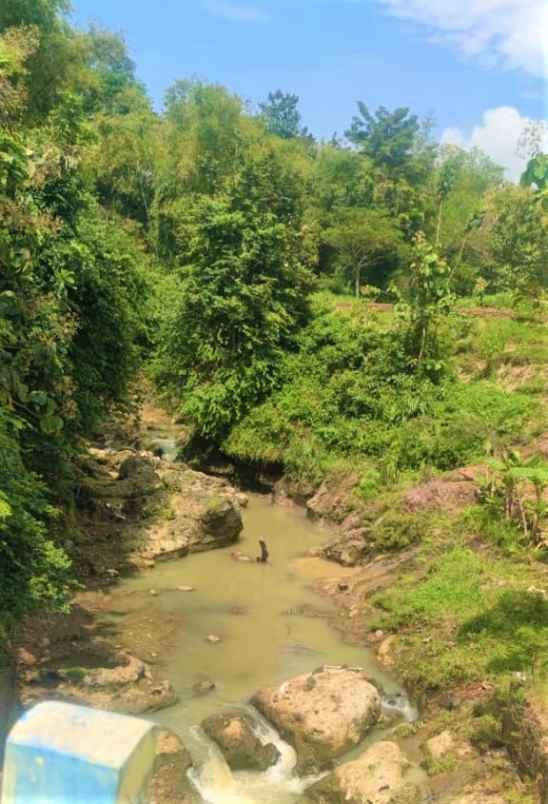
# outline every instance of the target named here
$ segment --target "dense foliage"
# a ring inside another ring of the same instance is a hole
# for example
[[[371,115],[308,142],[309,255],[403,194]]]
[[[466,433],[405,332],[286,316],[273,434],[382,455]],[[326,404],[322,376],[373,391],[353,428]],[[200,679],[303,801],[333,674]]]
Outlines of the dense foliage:
[[[91,434],[113,405],[123,403],[138,361],[138,343],[145,333],[137,301],[145,284],[143,252],[125,224],[108,217],[98,204],[81,168],[81,153],[92,137],[78,97],[67,94],[38,127],[22,124],[30,103],[25,87],[26,62],[37,52],[41,29],[10,29],[0,39],[0,91],[5,99],[0,136],[0,532],[0,608],[4,617],[52,603],[61,605],[68,588],[71,562],[63,550],[58,508],[71,496],[71,461],[81,436]]]
[[[541,305],[547,280],[546,157],[535,151],[519,188],[504,180],[502,169],[481,153],[435,144],[428,119],[422,122],[408,108],[371,110],[362,102],[344,138],[320,143],[303,126],[295,94],[272,91],[255,113],[221,85],[181,79],[168,90],[161,115],[154,111],[120,37],[95,27],[84,33],[68,24],[66,0],[4,0],[0,12],[0,578],[0,611],[12,616],[41,605],[63,605],[72,578],[64,513],[74,494],[74,463],[84,439],[94,435],[110,412],[127,404],[131,386],[145,359],[158,386],[201,439],[240,459],[282,463],[291,473],[317,478],[339,458],[370,462],[364,488],[372,489],[401,473],[429,466],[443,470],[480,456],[486,440],[511,439],[535,403],[532,396],[498,389],[488,373],[465,385],[451,360],[457,348],[464,354],[474,334],[458,317],[458,297],[506,292],[514,300]],[[396,315],[376,319],[367,303],[372,299],[396,304]],[[357,300],[329,297],[352,291]]]

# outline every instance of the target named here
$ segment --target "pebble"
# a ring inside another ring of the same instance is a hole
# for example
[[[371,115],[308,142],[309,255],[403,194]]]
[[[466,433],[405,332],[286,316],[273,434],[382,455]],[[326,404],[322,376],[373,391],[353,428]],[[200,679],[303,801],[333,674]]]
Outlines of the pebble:
[[[177,586],[177,591],[186,593],[195,591],[195,588],[191,586],[179,586],[178,588]]]
[[[156,590],[152,589],[151,589],[149,593],[152,596],[158,596],[158,592]]]
[[[207,641],[212,644],[217,644],[221,642],[222,640],[220,636],[213,634],[209,634],[206,638]]]
[[[193,686],[193,690],[195,694],[199,695],[203,695],[213,691],[216,686],[214,682],[210,680],[204,680],[196,682]]]

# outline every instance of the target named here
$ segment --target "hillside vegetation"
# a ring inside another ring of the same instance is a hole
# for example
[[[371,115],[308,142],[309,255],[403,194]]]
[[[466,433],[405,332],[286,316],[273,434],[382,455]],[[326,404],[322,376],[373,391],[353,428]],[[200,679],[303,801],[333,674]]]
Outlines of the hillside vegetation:
[[[360,102],[344,136],[320,143],[302,124],[296,96],[276,90],[253,110],[225,87],[197,80],[179,80],[168,90],[161,113],[154,109],[121,37],[97,27],[83,32],[70,25],[65,0],[6,0],[0,10],[0,633],[6,637],[28,611],[66,608],[79,575],[74,545],[83,451],[111,417],[135,412],[143,374],[191,433],[182,458],[204,461],[213,454],[261,472],[274,469],[306,497],[346,482],[347,492],[332,521],[355,515],[371,536],[362,558],[413,547],[418,551],[410,574],[368,602],[379,628],[407,634],[399,645],[409,682],[419,690],[440,689],[489,676],[508,680],[518,671],[541,685],[548,654],[546,595],[548,451],[546,445],[548,234],[548,158],[534,129],[523,137],[530,159],[519,187],[504,179],[504,170],[479,151],[437,144],[430,124],[406,108],[372,110]],[[404,494],[460,468],[481,465],[476,504],[460,510],[405,511]],[[425,626],[436,632],[424,660],[419,660]]]

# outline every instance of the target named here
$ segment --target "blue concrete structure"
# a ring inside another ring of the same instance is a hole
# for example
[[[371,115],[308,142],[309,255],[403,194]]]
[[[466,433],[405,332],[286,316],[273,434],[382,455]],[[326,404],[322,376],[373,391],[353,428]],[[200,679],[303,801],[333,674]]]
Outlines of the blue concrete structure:
[[[29,710],[14,726],[8,738],[5,755],[1,804],[145,804],[148,800],[148,788],[155,764],[157,731],[155,725],[140,719],[58,702],[44,702]]]

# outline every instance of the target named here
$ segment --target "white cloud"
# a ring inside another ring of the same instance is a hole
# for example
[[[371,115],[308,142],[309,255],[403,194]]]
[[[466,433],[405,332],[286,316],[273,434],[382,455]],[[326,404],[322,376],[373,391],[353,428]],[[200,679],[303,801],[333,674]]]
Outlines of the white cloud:
[[[484,112],[481,122],[473,128],[469,136],[459,128],[446,128],[441,137],[442,143],[458,145],[463,148],[470,148],[477,147],[486,153],[496,162],[506,168],[508,178],[514,181],[518,181],[527,164],[527,157],[518,154],[518,144],[525,130],[533,123],[538,122],[520,114],[516,108],[509,106],[501,106]],[[548,129],[545,129],[545,149],[548,150]]]
[[[393,15],[415,21],[429,27],[432,39],[453,45],[466,56],[480,59],[489,65],[499,64],[507,68],[520,68],[536,76],[548,77],[548,3],[544,0],[377,0]]]
[[[231,22],[260,23],[268,22],[270,18],[269,14],[257,6],[250,4],[233,3],[228,0],[206,0],[205,5],[205,9],[211,14]]]

